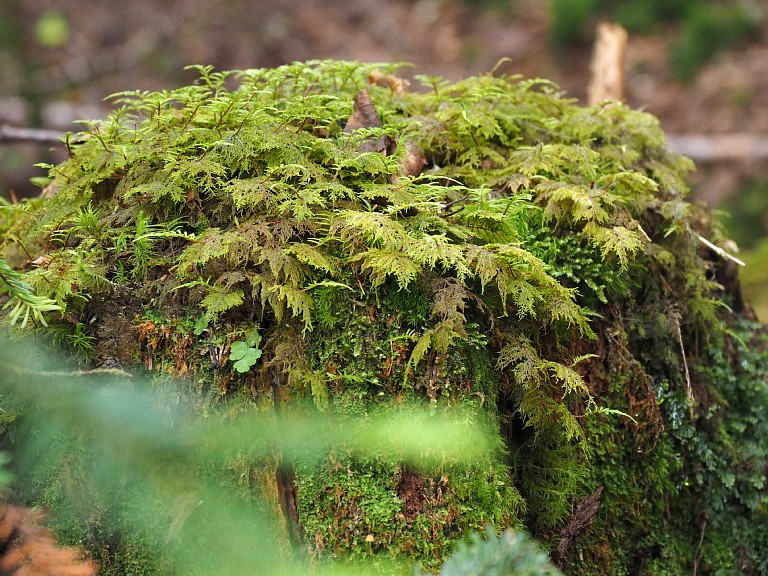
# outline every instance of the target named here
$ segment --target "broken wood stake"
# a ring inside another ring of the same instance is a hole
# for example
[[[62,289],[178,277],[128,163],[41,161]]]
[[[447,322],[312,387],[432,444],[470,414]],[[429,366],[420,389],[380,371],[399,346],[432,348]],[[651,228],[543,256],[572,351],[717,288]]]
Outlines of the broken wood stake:
[[[591,79],[588,91],[588,101],[591,106],[597,105],[607,100],[623,101],[624,83],[624,68],[628,35],[626,31],[621,26],[608,23],[601,23],[598,27],[591,67]]]

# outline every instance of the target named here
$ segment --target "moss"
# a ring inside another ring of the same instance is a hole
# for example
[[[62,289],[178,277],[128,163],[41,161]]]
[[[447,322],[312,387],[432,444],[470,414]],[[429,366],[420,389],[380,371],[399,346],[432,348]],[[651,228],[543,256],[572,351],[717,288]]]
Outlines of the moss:
[[[742,325],[726,309],[717,257],[698,241],[710,233],[706,214],[686,201],[688,161],[669,152],[656,118],[620,105],[580,109],[546,81],[487,75],[454,84],[423,77],[424,92],[403,92],[367,81],[380,77],[370,65],[326,61],[293,64],[273,70],[219,72],[201,66],[199,83],[168,92],[118,94],[119,110],[73,139],[70,159],[51,169],[53,197],[11,209],[4,222],[3,259],[21,266],[25,250],[35,263],[21,275],[40,296],[55,301],[61,313],[47,313],[48,332],[98,365],[148,369],[159,390],[203,413],[248,413],[265,422],[319,412],[365,423],[380,405],[398,412],[415,403],[491,426],[496,434],[486,454],[472,465],[363,454],[341,441],[310,463],[236,454],[224,469],[204,468],[214,482],[233,483],[245,499],[261,493],[275,500],[297,488],[298,516],[302,548],[321,558],[343,553],[353,558],[405,556],[433,569],[467,532],[487,524],[528,529],[574,572],[644,573],[738,566],[759,574],[760,531],[737,542],[729,537],[746,518],[763,521],[766,492],[755,476],[765,461],[765,434],[751,409],[764,397],[763,360],[744,351],[727,332],[737,330],[743,341],[758,336],[758,327]],[[38,499],[58,473],[38,471]],[[378,118],[361,122],[367,92]],[[591,497],[603,499],[600,513],[584,513]]]
[[[590,439],[590,479],[584,493],[603,485],[603,509],[580,546],[574,568],[577,573],[646,573],[675,574],[696,569],[726,574],[759,573],[763,569],[765,488],[762,477],[767,461],[766,436],[752,408],[763,404],[767,390],[764,328],[744,319],[728,318],[728,333],[714,336],[702,350],[702,357],[696,360],[691,377],[697,406],[695,413],[688,410],[689,396],[659,373],[660,362],[610,367],[612,388],[607,391],[617,407],[636,417],[638,421],[617,423],[600,415],[589,415],[585,432]],[[632,383],[634,378],[648,384],[645,392]],[[606,538],[626,545],[602,546]],[[654,395],[644,401],[636,396],[637,392]],[[639,407],[655,415],[640,418]],[[640,347],[659,347],[648,339]]]
[[[151,575],[167,573],[163,568],[157,542],[148,537],[145,529],[134,523],[137,513],[142,513],[145,522],[159,522],[158,514],[146,515],[146,510],[136,511],[136,503],[148,504],[142,496],[142,484],[134,477],[123,477],[118,484],[107,485],[101,481],[104,471],[88,449],[88,439],[59,431],[53,443],[29,448],[26,461],[15,462],[16,496],[31,502],[48,513],[47,522],[64,545],[86,546],[90,556],[98,563],[101,573],[110,576],[124,574]]]

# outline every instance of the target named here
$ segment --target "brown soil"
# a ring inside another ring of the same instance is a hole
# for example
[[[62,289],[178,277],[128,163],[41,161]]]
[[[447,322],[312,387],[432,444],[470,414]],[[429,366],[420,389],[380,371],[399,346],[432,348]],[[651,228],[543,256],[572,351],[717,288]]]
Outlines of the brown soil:
[[[404,466],[401,472],[401,477],[396,489],[397,496],[401,499],[403,504],[402,512],[406,522],[412,522],[423,510],[425,501],[424,488],[424,478],[418,473],[410,470]]]

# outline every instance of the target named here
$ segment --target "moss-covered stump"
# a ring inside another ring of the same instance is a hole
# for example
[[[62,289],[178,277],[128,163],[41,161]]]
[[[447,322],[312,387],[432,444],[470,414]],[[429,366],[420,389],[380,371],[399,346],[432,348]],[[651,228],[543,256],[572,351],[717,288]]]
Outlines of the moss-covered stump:
[[[759,574],[768,571],[768,502],[764,479],[768,458],[768,432],[759,412],[768,399],[767,333],[743,316],[729,260],[700,239],[719,240],[704,211],[686,202],[685,175],[692,163],[669,152],[656,119],[618,104],[582,109],[546,81],[488,75],[453,84],[418,76],[422,90],[407,90],[392,69],[344,62],[311,62],[264,70],[219,73],[203,67],[197,84],[171,91],[117,94],[118,111],[68,139],[71,157],[51,170],[44,198],[3,210],[3,259],[25,272],[23,279],[62,308],[41,327],[91,364],[149,370],[166,387],[168,375],[183,377],[184,394],[204,410],[252,402],[287,419],[300,407],[363,420],[377,404],[397,409],[419,403],[489,423],[499,432],[494,449],[472,466],[422,464],[360,455],[338,445],[314,468],[281,463],[277,475],[264,463],[232,463],[250,473],[249,489],[265,491],[281,502],[289,533],[314,557],[392,555],[435,569],[461,535],[485,526],[525,528],[546,544],[563,570],[576,574]]]

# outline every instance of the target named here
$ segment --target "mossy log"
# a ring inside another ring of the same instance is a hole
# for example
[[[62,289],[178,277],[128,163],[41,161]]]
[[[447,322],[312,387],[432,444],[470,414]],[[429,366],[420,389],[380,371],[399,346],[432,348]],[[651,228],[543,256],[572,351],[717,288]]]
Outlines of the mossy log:
[[[365,456],[335,445],[322,463],[308,467],[280,461],[232,463],[250,479],[247,489],[269,493],[281,507],[293,540],[311,555],[396,556],[436,569],[458,539],[487,525],[528,530],[548,547],[561,569],[571,574],[765,574],[768,545],[768,428],[760,413],[768,398],[767,333],[743,311],[728,263],[698,239],[721,240],[706,211],[686,200],[690,161],[669,151],[656,118],[618,103],[582,108],[547,81],[488,74],[453,84],[431,77],[415,77],[421,89],[408,91],[393,67],[326,61],[220,73],[201,66],[199,82],[176,90],[117,94],[115,113],[68,139],[70,159],[51,168],[46,197],[2,211],[2,255],[38,293],[61,307],[40,327],[87,363],[183,378],[183,396],[202,410],[252,403],[285,419],[302,410],[329,411],[347,419],[365,419],[376,404],[396,410],[418,403],[492,424],[498,436],[485,457],[472,465],[426,464]]]

